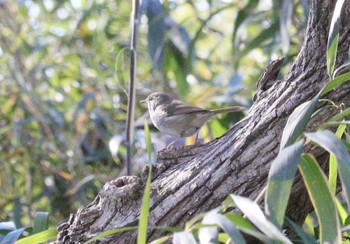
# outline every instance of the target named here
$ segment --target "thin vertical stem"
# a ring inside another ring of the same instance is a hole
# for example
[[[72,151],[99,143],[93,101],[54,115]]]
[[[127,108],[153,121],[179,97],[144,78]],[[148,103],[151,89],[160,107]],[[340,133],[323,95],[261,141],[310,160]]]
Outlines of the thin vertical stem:
[[[137,33],[139,22],[139,9],[140,5],[139,0],[134,0],[133,3],[132,19],[131,26],[131,35],[130,58],[130,80],[129,87],[128,102],[128,106],[126,126],[126,135],[127,157],[127,175],[131,175],[131,152],[133,141],[134,120],[135,102],[135,79],[136,69],[137,39]]]

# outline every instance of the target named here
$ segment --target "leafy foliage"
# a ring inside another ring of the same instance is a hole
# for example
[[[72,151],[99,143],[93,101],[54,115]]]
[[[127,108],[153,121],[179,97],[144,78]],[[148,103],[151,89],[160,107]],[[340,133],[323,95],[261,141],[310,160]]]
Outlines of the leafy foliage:
[[[340,125],[336,135],[327,130],[303,134],[306,126],[310,120],[321,97],[350,79],[350,72],[334,78],[333,72],[334,68],[329,66],[336,58],[336,47],[329,43],[327,52],[328,62],[328,70],[332,80],[313,98],[297,107],[288,120],[283,132],[279,154],[272,163],[269,174],[265,196],[265,213],[256,202],[244,197],[231,194],[232,201],[228,200],[223,203],[221,207],[196,217],[187,223],[185,229],[172,234],[173,243],[197,243],[196,237],[202,243],[216,243],[220,242],[246,243],[239,231],[246,233],[265,243],[290,243],[294,242],[315,243],[341,243],[347,236],[348,227],[346,221],[340,223],[339,216],[346,220],[350,218],[337,199],[335,188],[337,180],[337,173],[332,172],[329,180],[333,186],[332,190],[326,176],[313,156],[309,154],[301,154],[305,143],[304,139],[298,140],[304,136],[330,152],[336,160],[331,160],[331,170],[339,169],[340,180],[345,193],[346,206],[350,206],[349,198],[350,160],[349,150],[341,139],[343,133],[350,133],[345,130],[345,122],[339,121]],[[311,201],[314,207],[318,222],[318,232],[313,234],[305,231],[289,219],[284,220],[288,199],[297,167],[301,173]],[[300,240],[290,240],[281,232],[284,222],[299,236]],[[239,218],[234,214],[225,212],[230,207],[236,207],[241,210],[246,218]],[[332,118],[332,122],[348,115],[347,108]],[[337,37],[339,28],[334,26],[338,21],[332,21],[331,30],[337,32],[329,34]],[[153,243],[162,243],[170,239],[168,235],[152,242]],[[335,15],[339,17],[339,5]],[[218,227],[224,232],[219,234]],[[202,224],[194,224],[201,220]],[[345,228],[341,229],[341,225],[345,225]],[[225,214],[232,217],[227,218]],[[338,5],[344,2],[339,1]],[[254,224],[259,230],[255,229]],[[246,219],[252,223],[251,225]]]
[[[127,101],[127,88],[129,65],[128,43],[130,34],[129,21],[131,2],[106,0],[98,1],[57,1],[45,0],[3,1],[0,5],[0,104],[0,163],[3,167],[0,173],[0,220],[14,220],[17,226],[29,225],[36,209],[51,212],[50,223],[56,223],[92,200],[104,182],[117,177],[122,171],[126,155],[124,137]],[[152,91],[161,90],[173,94],[177,93],[185,101],[203,107],[221,107],[239,104],[249,106],[255,87],[255,83],[269,59],[282,55],[282,44],[274,41],[281,35],[277,26],[280,16],[275,6],[262,6],[259,1],[234,2],[230,3],[198,0],[185,2],[149,0],[142,1],[138,43],[137,80],[137,100],[147,95]],[[301,11],[303,5],[293,5],[288,57],[296,55],[301,39],[298,35],[305,25],[306,16]],[[135,141],[132,161],[136,170],[146,163],[146,154],[142,119],[136,121]],[[240,118],[235,115],[227,115],[218,120],[212,121],[203,136],[203,140],[208,141],[213,136],[219,136],[233,123]],[[165,136],[153,136],[155,149],[164,147]],[[146,109],[137,105],[135,118],[142,117]],[[266,35],[270,29],[275,30]]]
[[[48,214],[42,213],[32,218],[37,209],[51,212],[51,222],[56,223],[81,206],[90,202],[104,182],[122,174],[125,155],[124,135],[127,101],[128,54],[130,2],[109,0],[95,1],[77,1],[0,1],[0,104],[0,163],[3,167],[0,173],[0,219],[14,221],[0,223],[0,239],[18,240],[25,232],[33,234],[17,243],[47,241],[57,233],[48,228]],[[287,55],[287,63],[297,55],[302,40],[308,11],[307,0],[293,4],[289,1],[274,1],[270,7],[258,0],[236,1],[168,1],[144,0],[141,7],[142,15],[139,34],[137,77],[139,98],[157,90],[179,95],[185,101],[203,107],[217,107],[237,104],[249,106],[255,87],[255,82],[269,60],[282,55]],[[249,199],[233,195],[220,208],[197,217],[188,223],[183,230],[168,228],[172,233],[153,243],[161,243],[172,238],[175,243],[195,243],[199,240],[245,243],[242,232],[264,242],[279,241],[291,243],[282,232],[284,224],[288,224],[302,239],[310,243],[320,241],[340,242],[341,227],[348,225],[349,216],[337,199],[334,189],[338,174],[346,192],[347,208],[349,208],[349,165],[347,159],[350,141],[342,139],[342,134],[349,136],[348,127],[337,137],[324,131],[305,136],[334,154],[331,184],[333,192],[313,156],[301,154],[305,141],[303,132],[318,103],[320,97],[350,79],[349,72],[337,77],[335,67],[341,5],[345,1],[338,1],[330,32],[327,54],[328,73],[332,79],[316,97],[297,108],[285,126],[280,153],[272,163],[265,199],[266,205],[265,211]],[[302,174],[316,211],[320,231],[319,236],[305,231],[284,217],[291,185],[297,166]],[[151,160],[149,132],[144,133],[143,116],[145,109],[138,105],[136,117],[142,117],[136,124],[136,139],[133,152],[134,170]],[[210,122],[203,141],[222,134],[229,125],[240,118],[228,116]],[[139,242],[144,244],[147,231],[147,205],[150,189],[146,188],[142,222],[139,227],[142,232]],[[342,124],[350,112],[346,107],[343,112],[333,118],[330,123]],[[93,239],[125,231],[135,230],[137,226],[109,231]],[[164,146],[165,137],[158,135],[153,137],[155,148]],[[227,206],[240,208],[248,218],[226,211]],[[28,224],[34,219],[33,229],[20,227]],[[312,188],[316,180],[322,182],[322,187]],[[338,220],[338,213],[343,216],[344,221]],[[330,223],[333,229],[324,229]],[[343,239],[347,236],[344,228]]]
[[[3,243],[20,243],[18,244],[27,243],[41,243],[56,238],[57,232],[55,229],[48,229],[48,220],[49,216],[47,212],[37,212],[34,219],[34,223],[33,227],[25,228],[24,227],[16,229],[16,227],[13,222],[0,222],[0,242]]]

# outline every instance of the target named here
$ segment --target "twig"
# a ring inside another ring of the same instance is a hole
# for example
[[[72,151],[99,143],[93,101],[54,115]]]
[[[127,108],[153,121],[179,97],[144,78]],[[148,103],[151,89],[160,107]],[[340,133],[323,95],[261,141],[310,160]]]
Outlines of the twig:
[[[128,106],[126,126],[126,136],[127,158],[127,175],[131,175],[131,147],[133,143],[133,126],[134,122],[135,100],[135,79],[136,61],[137,33],[139,22],[139,9],[140,5],[139,0],[134,0],[133,3],[132,19],[131,28],[131,36],[130,59],[130,80],[129,87]]]

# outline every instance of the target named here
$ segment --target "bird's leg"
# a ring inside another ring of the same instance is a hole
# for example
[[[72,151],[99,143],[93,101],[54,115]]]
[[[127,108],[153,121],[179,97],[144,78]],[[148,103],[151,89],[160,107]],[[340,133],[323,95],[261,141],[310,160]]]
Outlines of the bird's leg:
[[[194,145],[196,145],[198,140],[199,133],[199,129],[196,134]]]

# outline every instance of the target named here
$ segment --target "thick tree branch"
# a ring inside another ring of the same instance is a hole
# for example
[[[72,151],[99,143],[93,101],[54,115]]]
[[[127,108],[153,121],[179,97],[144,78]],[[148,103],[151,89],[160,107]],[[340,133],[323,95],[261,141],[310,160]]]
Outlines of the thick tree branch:
[[[218,206],[228,194],[233,193],[253,198],[257,196],[265,185],[271,161],[275,158],[278,152],[281,134],[288,117],[297,106],[313,97],[328,80],[326,69],[326,48],[329,24],[335,1],[322,1],[312,0],[311,5],[310,16],[304,44],[290,71],[283,80],[275,83],[268,89],[262,92],[249,111],[246,117],[234,126],[223,136],[204,145],[184,147],[158,152],[157,165],[153,173],[150,212],[150,226],[183,226],[185,222],[197,214],[201,213]],[[114,181],[107,183],[93,202],[88,206],[78,211],[69,222],[61,226],[57,242],[74,243],[87,240],[103,231],[114,228],[137,225],[146,172],[143,172],[142,177],[123,177]],[[297,176],[287,213],[295,222],[302,223],[311,206],[301,180]],[[341,31],[338,64],[346,61],[350,40],[350,25],[343,25]],[[336,102],[342,102],[350,106],[350,84],[347,83],[340,88],[329,94],[329,98]],[[102,240],[107,243],[134,243],[136,232],[127,232]],[[338,111],[324,108],[310,124],[310,129],[315,129],[319,123],[326,120]],[[327,156],[321,149],[309,148],[325,168]],[[348,1],[343,12],[342,20],[348,20],[350,16],[350,5]],[[150,231],[149,238],[153,239],[159,237],[160,231]]]

